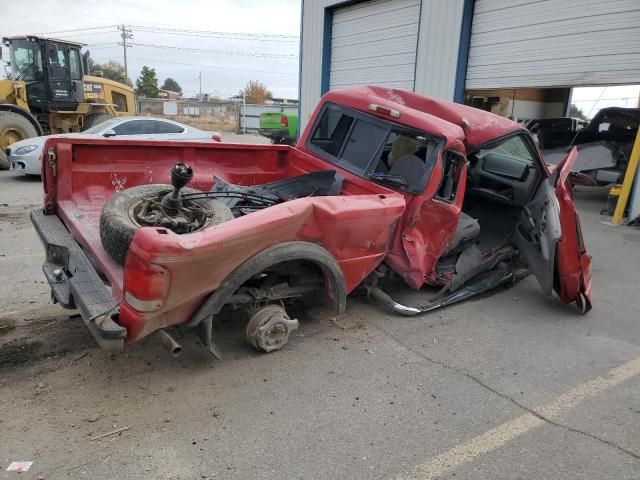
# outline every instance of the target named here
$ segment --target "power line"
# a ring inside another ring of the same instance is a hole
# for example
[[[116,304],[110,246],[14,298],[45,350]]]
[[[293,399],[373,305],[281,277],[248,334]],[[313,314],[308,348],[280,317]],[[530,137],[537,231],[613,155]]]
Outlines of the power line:
[[[628,96],[624,97],[602,98],[594,99],[574,100],[573,99],[571,103],[591,102],[595,102],[613,100],[634,100],[638,98],[637,96]]]
[[[298,43],[298,39],[278,38],[262,38],[259,36],[253,37],[230,33],[209,33],[205,34],[188,32],[182,32],[166,31],[151,29],[145,29],[135,28],[136,31],[141,32],[158,34],[163,35],[168,35],[187,36],[203,38],[227,39],[232,40],[255,41],[262,42],[279,42]]]
[[[120,46],[118,42],[112,42],[110,43],[95,44],[89,45],[87,47],[94,50],[99,49],[111,48]]]
[[[262,38],[276,40],[297,41],[299,37],[295,35],[267,34],[254,33],[236,32],[227,32],[173,28],[169,27],[159,27],[135,25],[131,25],[130,28],[143,31],[142,30],[160,33],[166,33],[190,35],[219,36],[231,36],[241,38]]]
[[[78,32],[98,30],[113,28],[117,28],[119,26],[117,25],[107,25],[109,26],[97,27],[90,27],[74,29],[65,30],[59,31],[47,32],[43,32],[35,34],[36,35],[51,35],[63,33],[67,33]]]
[[[118,30],[107,30],[105,31],[91,32],[83,33],[76,35],[71,36],[67,35],[57,36],[56,34],[56,38],[61,39],[72,39],[70,40],[76,39],[80,37],[83,37],[97,35],[107,35],[107,34],[111,35],[117,31]]]
[[[293,76],[297,76],[296,73],[279,72],[275,71],[259,70],[249,68],[245,68],[231,67],[226,65],[204,64],[200,63],[198,64],[192,63],[178,62],[172,61],[141,57],[128,57],[131,59],[160,63],[174,64],[179,65],[215,68],[225,70],[234,70],[250,72],[257,73],[262,73],[282,75]]]
[[[241,88],[232,88],[219,86],[208,84],[204,86],[207,88],[212,88],[216,90],[225,90],[237,93],[237,92],[241,90]],[[103,62],[107,62],[113,59],[101,58],[95,58],[94,61],[99,62],[97,63]],[[186,65],[203,66],[204,68],[204,65],[192,64],[188,64]],[[128,57],[131,59],[136,59],[140,60],[140,58],[136,57]],[[197,90],[193,90],[194,93],[197,93]],[[151,59],[144,59],[147,60],[153,60]],[[173,62],[168,62],[171,63],[175,63]]]
[[[604,87],[601,92],[598,98],[587,115],[585,115],[589,118],[593,117],[592,116],[591,114],[592,114],[595,107],[600,100],[604,94],[607,88],[608,87]]]
[[[185,51],[231,55],[250,56],[262,58],[270,58],[291,59],[295,60],[299,57],[294,54],[275,54],[260,52],[245,52],[237,51],[217,50],[197,49],[199,48],[184,47],[150,44],[138,43],[134,43],[135,46],[154,48],[171,49]]]
[[[137,25],[127,25],[128,29],[132,29],[152,33],[161,33],[174,35],[197,36],[248,40],[265,41],[298,42],[299,38],[297,35],[267,34],[257,33],[235,32],[214,31],[190,29],[183,29],[168,27],[164,27]],[[94,33],[83,33],[83,35],[93,35],[103,33],[108,33],[109,28],[115,31],[121,29],[122,25],[106,25],[104,26],[88,27],[55,31],[43,32],[38,33],[35,35],[48,35],[83,32],[92,32]],[[95,32],[97,30],[105,30],[105,32]]]

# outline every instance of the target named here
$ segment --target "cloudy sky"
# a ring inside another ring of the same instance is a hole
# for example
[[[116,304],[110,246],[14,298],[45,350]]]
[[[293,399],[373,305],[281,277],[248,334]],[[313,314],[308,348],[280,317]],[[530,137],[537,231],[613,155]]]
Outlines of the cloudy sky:
[[[155,68],[161,84],[166,77],[173,77],[182,87],[185,95],[191,96],[199,90],[199,72],[202,72],[202,91],[224,97],[237,94],[240,88],[249,80],[260,80],[278,97],[297,98],[300,15],[300,0],[127,0],[21,0],[3,3],[1,36],[57,32],[50,35],[87,43],[93,59],[102,62],[112,59],[122,62],[123,56],[119,33],[115,25],[125,24],[132,29],[134,47],[128,50],[129,76],[134,82],[144,64]]]
[[[131,29],[133,46],[129,51],[129,76],[134,82],[144,64],[155,68],[160,82],[169,77],[176,79],[183,88],[185,96],[192,96],[199,91],[199,75],[202,71],[202,91],[225,98],[234,95],[250,80],[260,80],[278,97],[297,98],[300,15],[300,0],[21,0],[9,1],[3,0],[1,36],[49,33],[53,36],[81,41],[87,44],[93,58],[99,63],[112,59],[122,62],[123,55],[117,25],[125,24]],[[605,106],[636,106],[640,86],[574,89],[573,100],[589,117]]]
[[[588,118],[592,118],[600,109],[611,106],[626,107],[632,108],[640,106],[638,103],[638,98],[640,94],[640,85],[631,85],[627,86],[589,87],[577,88],[573,90],[572,103],[576,104],[584,113]]]

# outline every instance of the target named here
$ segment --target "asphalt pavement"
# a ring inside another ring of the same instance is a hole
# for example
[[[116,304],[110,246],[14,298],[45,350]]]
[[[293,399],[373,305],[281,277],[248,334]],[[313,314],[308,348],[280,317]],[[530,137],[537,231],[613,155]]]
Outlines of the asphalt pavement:
[[[188,332],[181,339],[185,354],[175,360],[151,337],[116,355],[99,350],[78,316],[49,303],[48,289],[40,270],[44,253],[28,221],[28,211],[41,202],[40,181],[0,170],[0,478],[17,478],[5,469],[15,460],[35,462],[20,478],[163,479],[399,479],[636,479],[640,478],[640,312],[635,300],[640,280],[640,228],[611,226],[600,212],[606,200],[605,190],[580,188],[575,194],[587,248],[593,256],[593,311],[582,317],[575,307],[542,295],[533,276],[490,297],[470,301],[420,317],[404,318],[389,314],[357,292],[349,298],[345,316],[335,320],[320,309],[296,312],[302,324],[285,349],[268,355],[257,353],[242,340],[242,324],[229,317],[218,332],[224,360],[212,359]],[[418,301],[421,292],[408,292],[399,284],[395,292],[406,301]]]

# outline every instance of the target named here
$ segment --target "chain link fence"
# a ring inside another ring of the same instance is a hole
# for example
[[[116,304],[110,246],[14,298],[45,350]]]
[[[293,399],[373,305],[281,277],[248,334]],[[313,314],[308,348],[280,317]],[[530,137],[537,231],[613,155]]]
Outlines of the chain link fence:
[[[209,103],[185,100],[137,99],[137,114],[144,116],[151,116],[171,119],[207,131],[212,131],[240,133],[258,133],[260,114],[264,112],[276,112],[297,113],[298,105],[245,105],[241,102],[233,101],[214,103]]]
[[[206,131],[233,132],[239,133],[239,109],[240,105],[236,102],[206,103],[202,102],[183,100],[138,99],[137,104],[138,115],[166,118]]]

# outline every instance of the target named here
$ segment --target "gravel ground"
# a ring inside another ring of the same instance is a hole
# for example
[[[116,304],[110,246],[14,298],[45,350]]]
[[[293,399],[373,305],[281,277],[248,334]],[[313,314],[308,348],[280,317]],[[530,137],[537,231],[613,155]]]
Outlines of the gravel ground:
[[[119,354],[100,351],[79,318],[51,303],[40,269],[43,253],[28,220],[28,212],[41,201],[41,182],[0,170],[0,478],[16,478],[5,470],[12,460],[34,461],[33,467],[19,478],[164,479],[353,479],[446,478],[466,479],[565,478],[640,479],[640,366],[640,326],[635,301],[640,261],[640,230],[629,227],[611,228],[599,214],[607,193],[600,190],[576,191],[587,246],[593,256],[594,308],[587,316],[578,316],[576,308],[542,296],[533,277],[508,290],[417,318],[399,318],[367,303],[360,292],[349,297],[347,314],[336,323],[320,310],[295,312],[302,324],[285,350],[267,355],[258,354],[242,341],[242,325],[228,318],[217,333],[225,357],[221,362],[210,357],[188,331],[181,339],[185,353],[178,359],[171,358],[151,337]],[[419,294],[398,288],[405,300],[418,300]],[[102,438],[98,436],[120,429],[125,430]],[[542,420],[538,411],[551,412]]]

